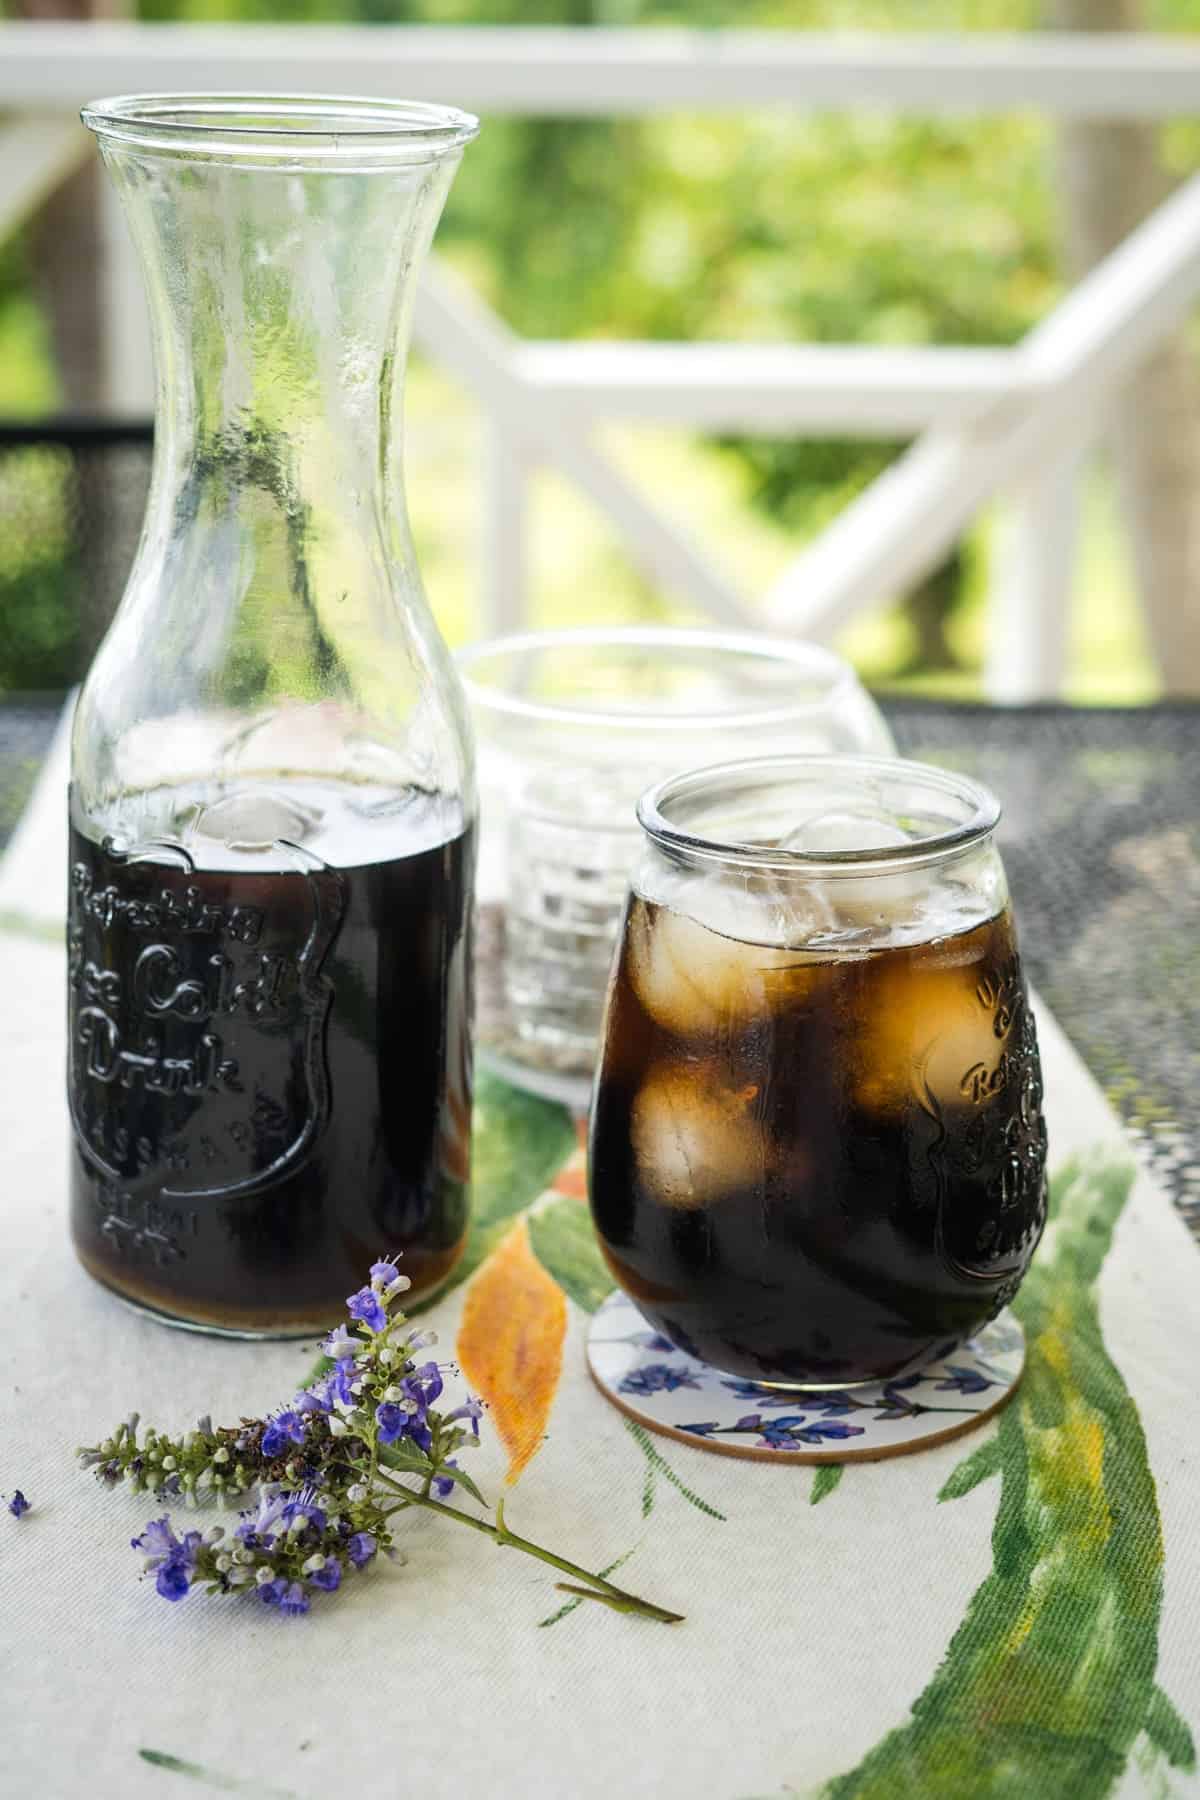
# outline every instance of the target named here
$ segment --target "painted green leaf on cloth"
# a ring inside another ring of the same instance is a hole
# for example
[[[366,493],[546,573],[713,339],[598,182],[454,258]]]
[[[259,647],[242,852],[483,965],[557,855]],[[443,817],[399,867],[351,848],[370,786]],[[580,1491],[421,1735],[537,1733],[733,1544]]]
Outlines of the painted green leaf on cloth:
[[[704,1500],[683,1482],[655,1445],[649,1432],[635,1420],[626,1416],[624,1423],[645,1457],[647,1466],[642,1503],[643,1518],[653,1510],[655,1493],[655,1477],[662,1477],[691,1505],[714,1520],[725,1522],[727,1516]]]
[[[1073,1800],[1096,1800],[1112,1791],[1144,1731],[1175,1766],[1191,1768],[1196,1758],[1191,1733],[1155,1685],[1164,1542],[1138,1409],[1102,1341],[1096,1295],[1097,1281],[1133,1177],[1125,1158],[1109,1152],[1074,1163],[1055,1182],[1058,1230],[1027,1278],[1015,1305],[1028,1336],[1025,1378],[992,1440],[974,1450],[944,1485],[942,1499],[957,1498],[997,1471],[1002,1477],[991,1573],[975,1593],[940,1667],[912,1708],[911,1720],[882,1739],[857,1768],[829,1783],[826,1800],[962,1800],[1070,1794]]]
[[[815,1470],[810,1496],[810,1504],[817,1505],[837,1488],[845,1472],[845,1464],[829,1463],[818,1466]]]
[[[1193,1771],[1196,1766],[1197,1756],[1195,1744],[1190,1730],[1166,1695],[1157,1686],[1152,1693],[1146,1719],[1146,1733],[1151,1745],[1164,1756],[1170,1766],[1186,1771]]]
[[[579,1200],[562,1197],[539,1209],[529,1217],[531,1244],[537,1257],[572,1300],[588,1313],[594,1312],[613,1289],[614,1284],[597,1244],[589,1212]]]
[[[258,1800],[298,1800],[292,1791],[263,1786],[260,1782],[229,1775],[155,1749],[139,1748],[138,1755],[142,1761],[160,1770],[187,1778],[204,1786],[224,1792],[258,1796]]]
[[[982,1482],[1000,1473],[1002,1467],[1001,1446],[999,1436],[989,1439],[979,1446],[958,1465],[944,1484],[938,1495],[939,1502],[961,1498]]]
[[[503,1237],[508,1223],[544,1190],[576,1144],[575,1129],[568,1109],[513,1088],[485,1071],[478,1078],[475,1097],[472,1160],[472,1210],[466,1246],[449,1282],[456,1286],[471,1275]],[[421,1301],[406,1309],[412,1314],[421,1310]],[[432,1299],[440,1299],[447,1290],[443,1288]]]

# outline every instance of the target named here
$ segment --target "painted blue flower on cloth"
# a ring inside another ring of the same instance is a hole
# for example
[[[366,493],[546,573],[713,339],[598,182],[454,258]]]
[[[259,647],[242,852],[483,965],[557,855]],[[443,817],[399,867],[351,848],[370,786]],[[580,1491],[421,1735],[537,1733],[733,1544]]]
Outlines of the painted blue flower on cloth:
[[[844,1440],[865,1434],[865,1428],[838,1420],[816,1420],[806,1424],[805,1415],[789,1415],[764,1423],[759,1442],[772,1448],[791,1448],[797,1444],[818,1445],[831,1440]]]
[[[667,1356],[631,1301],[618,1290],[596,1312],[588,1335],[588,1358],[599,1387],[641,1424],[715,1451],[769,1461],[838,1463],[889,1455],[958,1434],[995,1410],[1014,1389],[1024,1358],[1021,1329],[1004,1314],[970,1343],[943,1346],[949,1352],[914,1372],[860,1385],[816,1389],[782,1388],[713,1368],[683,1351]]]
[[[753,1402],[761,1409],[796,1407],[798,1399],[797,1391],[780,1391],[746,1379],[724,1378],[721,1384],[739,1399]],[[808,1408],[820,1408],[828,1418],[866,1405],[845,1392],[835,1390],[816,1394],[803,1394],[803,1403]]]
[[[788,1449],[798,1444],[819,1445],[828,1440],[840,1440],[863,1435],[866,1428],[835,1420],[809,1420],[806,1413],[795,1413],[764,1421],[761,1414],[753,1413],[741,1417],[732,1425],[722,1426],[716,1421],[685,1425],[680,1428],[701,1437],[748,1435],[755,1436],[759,1446],[776,1449]]]
[[[945,1371],[946,1378],[937,1383],[937,1391],[942,1392],[951,1391],[966,1395],[978,1394],[997,1384],[979,1369],[948,1364]]]
[[[663,1392],[672,1392],[682,1387],[697,1388],[701,1385],[699,1379],[689,1369],[673,1367],[665,1363],[645,1365],[634,1370],[619,1383],[619,1392],[643,1396]]]
[[[869,1410],[878,1403],[869,1399],[865,1399],[846,1391],[834,1391],[804,1396],[806,1408],[817,1411],[825,1418],[833,1418],[842,1417],[851,1412]]]

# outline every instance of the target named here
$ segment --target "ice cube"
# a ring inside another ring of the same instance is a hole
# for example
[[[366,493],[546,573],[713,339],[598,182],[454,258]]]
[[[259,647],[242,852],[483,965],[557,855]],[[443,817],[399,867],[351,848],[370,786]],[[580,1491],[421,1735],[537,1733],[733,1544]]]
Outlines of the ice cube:
[[[767,1142],[764,1128],[754,1112],[759,1089],[752,1084],[736,1089],[723,1082],[715,1065],[690,1062],[653,1068],[637,1095],[632,1111],[631,1141],[640,1180],[661,1204],[683,1208],[701,1207],[739,1189],[762,1183],[767,1162]]]
[[[281,839],[291,843],[301,843],[315,830],[321,819],[320,809],[302,803],[293,796],[284,796],[265,791],[243,790],[203,806],[193,822],[192,831],[197,836],[214,840],[233,850],[252,851],[269,848]]]
[[[857,1037],[850,1081],[857,1101],[872,1112],[894,1116],[915,1104],[939,1112],[978,1103],[996,1082],[1011,1023],[1011,1004],[1007,1008],[996,982],[994,964],[989,971],[983,961],[989,944],[958,938],[943,951],[936,946],[883,957],[868,969],[855,1004]]]
[[[781,840],[779,848],[795,854],[814,852],[849,852],[902,847],[911,841],[908,834],[890,818],[864,810],[828,810],[803,820]]]
[[[704,1038],[745,1024],[802,998],[812,981],[812,962],[794,949],[726,937],[685,915],[635,900],[628,925],[627,952],[633,987],[644,1009],[657,1023],[676,1033]],[[774,933],[764,908],[748,903],[742,908],[743,929]]]

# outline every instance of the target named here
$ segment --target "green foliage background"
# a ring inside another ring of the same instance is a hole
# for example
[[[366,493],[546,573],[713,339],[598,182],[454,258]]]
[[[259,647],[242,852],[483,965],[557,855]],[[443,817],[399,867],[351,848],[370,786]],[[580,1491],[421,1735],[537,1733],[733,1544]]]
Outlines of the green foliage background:
[[[1021,336],[1059,296],[1049,129],[1035,114],[937,121],[864,111],[835,117],[766,109],[757,113],[608,120],[492,119],[459,174],[438,242],[519,332],[533,337],[698,338],[891,344],[1008,344]],[[455,24],[579,24],[954,32],[1032,29],[1037,17],[1027,0],[452,0],[140,0],[143,19]],[[687,442],[645,431],[614,435],[615,452],[707,534],[715,555],[752,593],[900,448],[836,440]],[[874,680],[907,680],[960,693],[977,683],[989,541],[986,522],[940,579],[915,607],[856,626],[845,645]],[[470,572],[457,552],[475,500],[448,497],[470,487],[473,421],[459,398],[419,375],[411,397],[414,450],[425,449],[427,474],[414,468],[414,505],[430,585],[452,638],[470,631]],[[581,536],[577,502],[549,483],[535,562],[536,605],[544,618],[662,615],[665,601],[642,586],[604,530],[589,518]],[[1075,687],[1086,698],[1143,698],[1154,686],[1123,569],[1106,490],[1098,487],[1090,502]],[[20,597],[18,629],[0,631],[0,685],[41,685],[70,675],[69,616],[47,586],[44,548],[7,544],[0,552],[0,612],[10,618]],[[20,244],[0,253],[0,414],[50,408],[55,387]],[[1200,30],[1200,0],[1158,0],[1151,24],[1162,30]],[[1181,173],[1198,159],[1197,128],[1176,127],[1167,143]],[[929,667],[944,616],[953,668],[945,675]]]

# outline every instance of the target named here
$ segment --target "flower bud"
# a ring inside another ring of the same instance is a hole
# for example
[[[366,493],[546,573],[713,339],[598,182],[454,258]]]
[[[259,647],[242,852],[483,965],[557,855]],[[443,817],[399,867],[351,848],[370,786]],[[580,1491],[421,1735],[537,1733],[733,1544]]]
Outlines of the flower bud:
[[[225,1536],[224,1527],[215,1524],[204,1533],[204,1542],[210,1546],[218,1542]]]
[[[234,1569],[233,1557],[227,1553],[222,1553],[215,1558],[215,1566],[218,1572],[224,1574],[228,1574]]]
[[[228,1450],[225,1446],[221,1446],[213,1454],[211,1459],[213,1463],[218,1465],[227,1463],[230,1459]]]
[[[340,1438],[348,1435],[349,1428],[341,1417],[335,1414],[330,1414],[328,1420],[328,1426],[331,1437]]]
[[[325,1566],[326,1557],[320,1553],[314,1553],[302,1565],[302,1574],[311,1574],[317,1572]]]
[[[361,1503],[367,1499],[369,1490],[367,1486],[359,1481],[350,1485],[346,1491],[346,1497],[353,1504]]]
[[[162,1467],[167,1471],[175,1471],[177,1467],[177,1459],[172,1455],[168,1455],[162,1458]]]
[[[255,1582],[260,1586],[266,1585],[275,1579],[275,1573],[270,1564],[259,1566],[255,1573]]]
[[[247,1584],[252,1579],[250,1571],[244,1568],[235,1568],[228,1574],[228,1579],[231,1586],[239,1586]]]
[[[382,1397],[384,1401],[393,1403],[398,1402],[404,1399],[403,1390],[395,1384],[391,1384],[385,1389]]]

